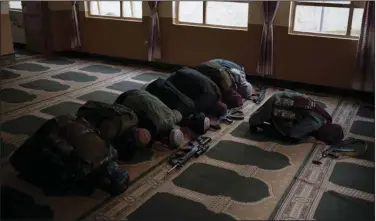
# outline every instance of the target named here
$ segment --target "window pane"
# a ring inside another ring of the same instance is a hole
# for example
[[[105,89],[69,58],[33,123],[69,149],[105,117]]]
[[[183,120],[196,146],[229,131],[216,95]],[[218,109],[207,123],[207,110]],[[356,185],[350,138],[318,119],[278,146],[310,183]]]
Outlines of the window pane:
[[[176,4],[177,6],[176,1],[172,1],[172,11],[173,17],[174,19],[177,18],[176,15],[177,17],[176,12]]]
[[[308,6],[297,5],[296,8],[294,26],[294,31],[305,32],[319,32],[320,30],[320,21],[322,13],[322,7]]]
[[[212,25],[230,26],[241,27],[247,27],[248,23],[248,3],[223,2],[218,2],[208,1],[206,11],[206,23]]]
[[[295,20],[295,24],[294,31],[330,34],[345,35],[347,30],[347,25],[349,13],[349,8],[320,7],[316,6],[305,6],[297,5],[296,9]]]
[[[182,22],[197,23],[203,23],[203,2],[201,1],[179,1],[179,14],[178,21]]]
[[[120,17],[120,1],[90,1],[90,11],[91,15],[110,16],[116,17]]]
[[[349,9],[347,8],[324,7],[323,11],[324,15],[322,19],[322,32],[327,34],[346,35],[349,15]]]
[[[22,6],[21,1],[9,1],[9,5],[10,9],[22,9]]]
[[[123,17],[134,18],[142,18],[142,1],[123,1]]]
[[[361,26],[363,14],[364,9],[355,8],[353,12],[353,16],[352,25],[351,36],[360,36]]]

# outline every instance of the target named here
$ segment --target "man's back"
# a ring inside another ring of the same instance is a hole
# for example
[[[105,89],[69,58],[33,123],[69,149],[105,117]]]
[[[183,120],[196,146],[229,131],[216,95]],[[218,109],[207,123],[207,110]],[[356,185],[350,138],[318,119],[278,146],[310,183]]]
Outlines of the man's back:
[[[292,91],[280,91],[282,92],[277,92],[270,98],[265,103],[255,114],[251,116],[249,121],[251,127],[261,123],[267,122],[275,128],[280,133],[284,136],[296,139],[301,139],[320,128],[326,122],[326,118],[316,111],[316,105],[320,105],[306,95]]]

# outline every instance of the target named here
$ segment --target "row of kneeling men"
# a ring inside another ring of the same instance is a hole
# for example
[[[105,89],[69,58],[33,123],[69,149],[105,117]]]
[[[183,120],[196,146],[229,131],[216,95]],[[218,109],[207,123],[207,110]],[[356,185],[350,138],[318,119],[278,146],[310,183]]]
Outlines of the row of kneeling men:
[[[155,141],[166,144],[171,148],[175,148],[184,142],[184,135],[178,125],[188,127],[197,134],[204,134],[210,126],[210,121],[208,117],[220,117],[227,114],[227,108],[241,107],[243,103],[243,98],[250,99],[253,92],[252,86],[246,79],[243,67],[230,61],[220,59],[217,59],[203,63],[192,69],[185,67],[177,71],[165,80],[157,79],[139,90],[131,90],[123,92],[112,105],[94,101],[89,101],[80,108],[75,116],[69,115],[60,116],[48,121],[18,149],[14,152],[10,159],[11,163],[23,178],[36,185],[40,186],[46,194],[59,195],[84,191],[89,194],[98,187],[112,194],[119,194],[127,188],[129,181],[129,177],[126,169],[119,167],[115,160],[119,159],[123,161],[131,160],[138,148],[148,146]]]

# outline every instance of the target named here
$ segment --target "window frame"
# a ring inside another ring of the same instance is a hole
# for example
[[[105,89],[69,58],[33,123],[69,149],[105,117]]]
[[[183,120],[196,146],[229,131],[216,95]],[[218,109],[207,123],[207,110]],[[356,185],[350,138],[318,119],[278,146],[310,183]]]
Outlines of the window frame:
[[[352,1],[348,4],[328,3],[325,2],[321,3],[316,2],[300,1],[291,1],[290,8],[289,30],[289,34],[300,35],[306,35],[320,37],[325,37],[338,38],[349,39],[358,40],[360,36],[352,36],[351,33],[353,17],[354,9],[359,8],[363,9],[362,5],[357,5],[356,2]],[[309,32],[295,31],[294,28],[295,24],[295,20],[296,8],[299,5],[308,6],[329,7],[345,8],[349,8],[349,18],[348,16],[346,35],[330,34],[323,33]]]
[[[96,2],[98,7],[98,11],[100,12],[99,0],[96,1],[85,1],[86,6],[87,10],[86,17],[93,18],[108,19],[115,20],[119,20],[137,22],[142,22],[143,20],[143,11],[142,14],[142,18],[128,17],[124,17],[123,14],[123,5],[124,1],[119,1],[120,3],[120,17],[114,16],[95,15],[91,14],[91,6],[90,2]],[[133,0],[129,0],[131,3],[131,10],[135,10],[133,8],[133,2],[136,2]],[[143,2],[142,0],[141,2]]]
[[[225,2],[243,3],[247,3],[248,5],[248,16],[247,27],[233,26],[220,25],[216,25],[206,24],[206,19],[207,9],[206,11],[207,5],[207,1],[202,1],[203,3],[203,13],[202,11],[203,17],[203,21],[202,23],[184,22],[179,21],[179,5],[180,1],[174,1],[173,0],[172,5],[174,2],[175,6],[173,9],[174,10],[173,23],[175,25],[180,25],[191,26],[202,27],[217,28],[235,30],[241,30],[246,31],[248,30],[249,22],[249,2],[247,1],[227,1]]]

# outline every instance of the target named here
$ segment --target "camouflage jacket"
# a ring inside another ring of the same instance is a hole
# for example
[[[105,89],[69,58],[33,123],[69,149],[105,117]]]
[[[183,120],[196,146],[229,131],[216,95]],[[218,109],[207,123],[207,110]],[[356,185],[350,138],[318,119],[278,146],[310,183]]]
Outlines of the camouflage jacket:
[[[317,103],[306,95],[297,92],[291,91],[282,91],[284,92],[279,92],[273,95],[274,103],[273,101],[272,116],[272,120],[273,124],[279,132],[286,136],[292,137],[293,138],[300,139],[310,133],[320,128],[325,122],[325,118],[317,112],[313,110],[317,104]],[[304,102],[297,102],[297,97]]]

